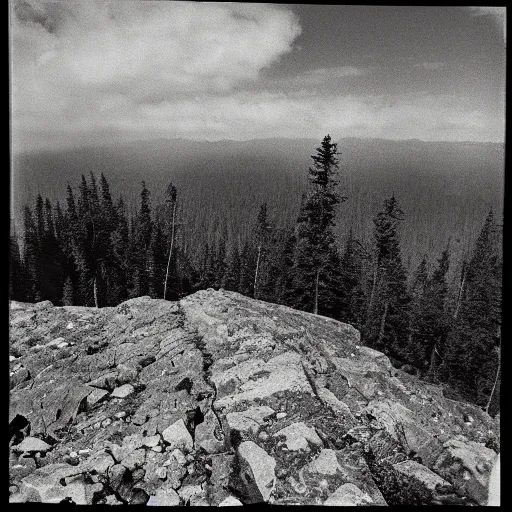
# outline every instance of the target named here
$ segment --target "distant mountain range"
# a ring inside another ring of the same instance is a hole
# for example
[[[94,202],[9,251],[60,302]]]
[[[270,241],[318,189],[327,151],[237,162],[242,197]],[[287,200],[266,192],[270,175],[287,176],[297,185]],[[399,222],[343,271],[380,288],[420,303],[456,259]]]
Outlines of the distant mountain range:
[[[279,139],[210,142],[179,139],[146,141],[120,145],[108,145],[53,151],[37,151],[13,155],[12,183],[13,211],[17,226],[21,227],[21,213],[24,203],[32,204],[37,192],[61,202],[65,199],[67,183],[78,185],[81,174],[104,173],[115,197],[121,193],[129,204],[137,204],[141,181],[145,180],[155,203],[161,200],[166,186],[171,181],[177,185],[182,202],[191,248],[203,238],[214,239],[224,232],[230,237],[242,238],[249,233],[261,203],[266,201],[278,227],[295,221],[301,194],[307,183],[307,171],[319,139]],[[363,240],[371,236],[372,220],[385,198],[394,193],[400,201],[405,214],[402,235],[405,261],[413,265],[425,252],[435,259],[451,236],[453,250],[462,254],[474,240],[490,207],[501,215],[504,189],[504,145],[496,143],[403,141],[347,138],[338,141],[342,191],[348,198],[339,211],[338,229],[342,241],[351,226]]]

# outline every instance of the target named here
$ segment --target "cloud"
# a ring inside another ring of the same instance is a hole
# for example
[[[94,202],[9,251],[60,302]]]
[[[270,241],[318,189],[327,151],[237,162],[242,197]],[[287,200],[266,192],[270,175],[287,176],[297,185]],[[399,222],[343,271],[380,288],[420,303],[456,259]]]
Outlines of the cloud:
[[[417,67],[421,67],[425,69],[425,70],[434,71],[441,69],[445,66],[445,62],[423,62],[419,64],[414,65]]]
[[[199,94],[195,97],[164,101],[158,104],[136,104],[129,98],[114,96],[104,100],[101,111],[81,112],[80,121],[68,121],[63,116],[58,124],[58,133],[50,123],[47,131],[40,129],[45,126],[43,118],[33,128],[39,130],[39,141],[46,136],[51,143],[53,138],[92,144],[105,142],[180,137],[195,139],[217,140],[226,139],[240,140],[275,137],[307,137],[320,138],[327,132],[338,137],[372,137],[397,139],[499,141],[503,140],[505,125],[472,106],[471,102],[455,96],[418,95],[364,96],[311,95],[261,92],[257,93],[240,92],[228,95]]]
[[[349,66],[340,66],[342,67],[320,68],[305,72],[296,76],[292,82],[305,85],[318,85],[347,78],[348,77],[361,76],[367,74],[368,70]]]
[[[262,69],[270,66],[290,50],[301,29],[296,17],[291,11],[268,4],[253,5],[249,4],[133,1],[102,2],[96,1],[77,2],[21,0],[14,4],[12,50],[14,66],[13,79],[14,109],[38,107],[43,108],[57,99],[59,106],[66,102],[73,109],[76,98],[94,103],[99,92],[119,93],[141,102],[185,92],[212,91],[228,91],[245,81],[255,80]]]
[[[494,21],[498,28],[503,32],[503,37],[506,42],[506,18],[507,12],[506,7],[498,7],[482,6],[476,7],[468,7],[468,8],[472,16],[484,16],[491,17]]]

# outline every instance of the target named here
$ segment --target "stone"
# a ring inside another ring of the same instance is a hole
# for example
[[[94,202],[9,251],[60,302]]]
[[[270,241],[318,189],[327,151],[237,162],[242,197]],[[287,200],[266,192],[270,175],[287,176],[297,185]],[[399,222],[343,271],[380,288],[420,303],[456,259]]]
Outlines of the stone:
[[[162,446],[155,446],[151,448],[151,450],[157,453],[161,453],[163,450]]]
[[[373,502],[372,498],[367,494],[362,491],[356,486],[350,483],[346,483],[337,488],[335,492],[329,496],[327,500],[322,504],[325,506],[360,506],[371,505]]]
[[[182,418],[166,428],[162,433],[163,440],[168,443],[173,450],[177,448],[187,452],[191,451],[193,448],[193,440]]]
[[[268,502],[276,480],[275,471],[276,461],[253,441],[245,441],[240,444],[237,451],[240,463],[240,476],[245,485],[247,496],[247,502],[251,503],[263,501]]]
[[[92,407],[103,400],[104,399],[109,395],[109,392],[103,389],[97,388],[93,388],[90,394],[87,396],[86,401],[88,408]]]
[[[126,417],[127,415],[128,414],[124,411],[121,411],[119,412],[114,415],[117,419],[121,419]]]
[[[422,483],[431,491],[435,491],[437,485],[445,486],[450,484],[448,482],[440,477],[422,464],[412,460],[408,460],[394,464],[393,468],[397,471]]]
[[[156,473],[159,479],[164,480],[166,479],[167,475],[167,471],[165,467],[162,467],[158,469]]]
[[[323,475],[336,475],[337,472],[341,470],[335,451],[331,449],[322,449],[318,457],[311,462],[307,466],[307,471],[311,473],[315,473]]]
[[[181,450],[177,449],[175,449],[171,452],[171,456],[176,460],[178,464],[183,465],[185,465],[187,463],[187,459]]]
[[[66,324],[66,329],[70,330],[74,328],[74,326],[73,322],[68,322],[67,326]]]
[[[81,476],[73,476],[76,472],[75,468],[66,464],[52,464],[38,469],[28,476],[23,479],[21,488],[22,492],[30,490],[36,491],[39,495],[43,503],[59,503],[64,499],[69,498],[79,505],[84,505],[88,504],[87,500],[86,485]],[[64,477],[66,484],[65,487],[60,483]]]
[[[130,384],[125,384],[121,386],[114,389],[111,395],[112,398],[126,398],[132,394],[134,393],[134,387]]]
[[[239,500],[232,496],[228,496],[218,505],[219,507],[232,506],[243,506],[243,505]]]
[[[203,489],[201,485],[186,485],[177,491],[180,497],[183,502],[183,504],[187,505],[193,496],[203,494]]]
[[[164,506],[171,507],[180,505],[180,498],[176,491],[167,488],[157,490],[155,495],[151,496],[150,497],[147,503],[147,506]]]
[[[145,437],[143,441],[143,446],[150,448],[155,447],[159,444],[161,439],[159,435],[155,435],[153,436]]]
[[[222,432],[222,431],[217,418],[212,410],[208,410],[204,416],[204,421],[196,425],[194,438],[196,449],[201,449],[209,454],[218,453],[224,450],[224,441],[217,439],[215,432]]]
[[[272,408],[265,406],[258,407],[252,407],[242,412],[227,413],[226,418],[229,431],[235,430],[242,433],[252,432],[253,434],[257,434],[262,425],[264,425],[266,420],[272,416],[275,412]]]
[[[52,448],[49,444],[37,438],[28,436],[21,443],[13,447],[14,450],[20,452],[27,452],[29,453],[42,452],[44,453],[48,451]]]
[[[458,436],[449,440],[443,444],[443,451],[432,469],[437,473],[454,485],[462,487],[468,495],[480,505],[486,505],[488,496],[488,485],[492,464],[496,457],[496,453],[483,445],[476,442],[470,441],[462,436]],[[485,472],[480,472],[477,468],[478,465]]]
[[[287,415],[288,414],[284,412],[280,412],[276,414],[276,418],[277,420],[284,419]]]
[[[319,446],[323,445],[322,441],[317,434],[314,428],[308,427],[304,422],[296,422],[280,430],[273,435],[276,436],[284,435],[286,439],[285,443],[287,448],[292,451],[309,450],[309,442],[313,445]]]

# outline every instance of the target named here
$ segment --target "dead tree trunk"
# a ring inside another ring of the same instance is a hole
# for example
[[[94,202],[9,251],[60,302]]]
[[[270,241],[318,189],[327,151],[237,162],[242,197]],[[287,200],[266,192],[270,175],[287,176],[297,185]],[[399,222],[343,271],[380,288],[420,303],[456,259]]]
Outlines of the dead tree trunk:
[[[385,305],[383,314],[381,319],[381,323],[377,342],[377,346],[380,346],[384,335],[385,326],[388,310],[388,302],[386,302]]]
[[[165,281],[164,286],[164,293],[163,297],[165,301],[166,295],[167,286],[170,264],[172,255],[174,240],[175,220],[176,206],[176,202],[174,203],[173,212],[172,223],[171,238],[171,242],[169,256],[167,265]]]
[[[453,318],[456,320],[459,312],[460,306],[462,299],[465,282],[466,276],[466,272],[464,272],[462,276],[461,286],[460,287],[457,299],[456,307]]]
[[[495,391],[500,373],[501,369],[501,352],[498,347],[498,352],[499,362],[492,390],[489,399],[485,408],[485,412],[488,413]]]
[[[314,305],[314,309],[313,313],[318,315],[318,302],[319,282],[319,278],[321,269],[319,268],[317,271],[316,275],[315,284],[315,294]]]
[[[259,268],[261,252],[261,243],[258,247],[258,252],[256,266],[254,282],[254,286],[253,297],[256,298],[257,292],[257,283]]]
[[[93,282],[93,291],[95,306],[97,308],[99,308],[98,301],[97,286],[97,282],[96,277],[94,277]]]

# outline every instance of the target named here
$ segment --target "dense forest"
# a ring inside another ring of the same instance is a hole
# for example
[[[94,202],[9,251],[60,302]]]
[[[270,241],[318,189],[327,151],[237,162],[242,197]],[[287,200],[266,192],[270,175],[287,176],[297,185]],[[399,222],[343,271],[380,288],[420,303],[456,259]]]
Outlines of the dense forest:
[[[37,195],[34,207],[24,206],[22,236],[12,230],[10,240],[10,299],[29,302],[51,300],[55,305],[112,306],[130,298],[147,295],[173,301],[203,288],[223,288],[259,299],[334,318],[352,324],[361,331],[362,343],[388,354],[397,366],[430,382],[443,384],[448,397],[472,401],[494,414],[499,410],[501,299],[502,276],[501,219],[491,210],[481,221],[481,229],[474,242],[453,264],[454,241],[448,236],[438,254],[425,253],[416,266],[404,261],[401,228],[407,218],[397,193],[391,193],[371,216],[372,231],[365,237],[351,229],[341,241],[338,228],[340,205],[350,198],[350,187],[344,187],[337,145],[326,135],[303,176],[308,183],[305,193],[296,198],[298,207],[291,219],[268,213],[280,210],[280,205],[259,204],[259,212],[245,230],[235,236],[218,216],[211,237],[202,237],[192,245],[186,204],[176,183],[170,183],[155,202],[143,181],[137,208],[129,208],[122,195],[114,198],[104,173],[83,175],[76,189],[68,184],[65,204]],[[435,225],[436,210],[431,208],[431,222]]]
[[[122,195],[128,212],[134,214],[139,202],[140,182],[145,180],[153,204],[164,203],[166,187],[171,180],[179,191],[182,223],[180,231],[182,249],[197,267],[203,244],[217,245],[223,236],[241,241],[249,238],[261,204],[265,203],[276,227],[282,229],[294,224],[300,205],[301,195],[307,186],[307,173],[311,152],[319,143],[314,139],[275,139],[215,142],[179,139],[161,139],[124,144],[106,140],[102,146],[18,152],[12,154],[12,213],[18,232],[23,232],[23,205],[35,203],[38,194],[65,205],[67,195],[66,184],[79,184],[82,174],[88,175],[92,171],[98,178],[103,172],[116,195]],[[337,141],[340,148],[340,187],[348,199],[337,207],[336,224],[333,228],[339,250],[343,249],[351,233],[366,246],[373,243],[373,218],[385,198],[395,194],[406,214],[399,227],[402,255],[410,277],[425,255],[430,272],[436,264],[436,258],[451,237],[449,279],[460,273],[463,260],[468,258],[486,215],[491,208],[499,219],[503,208],[504,144],[343,138]]]

